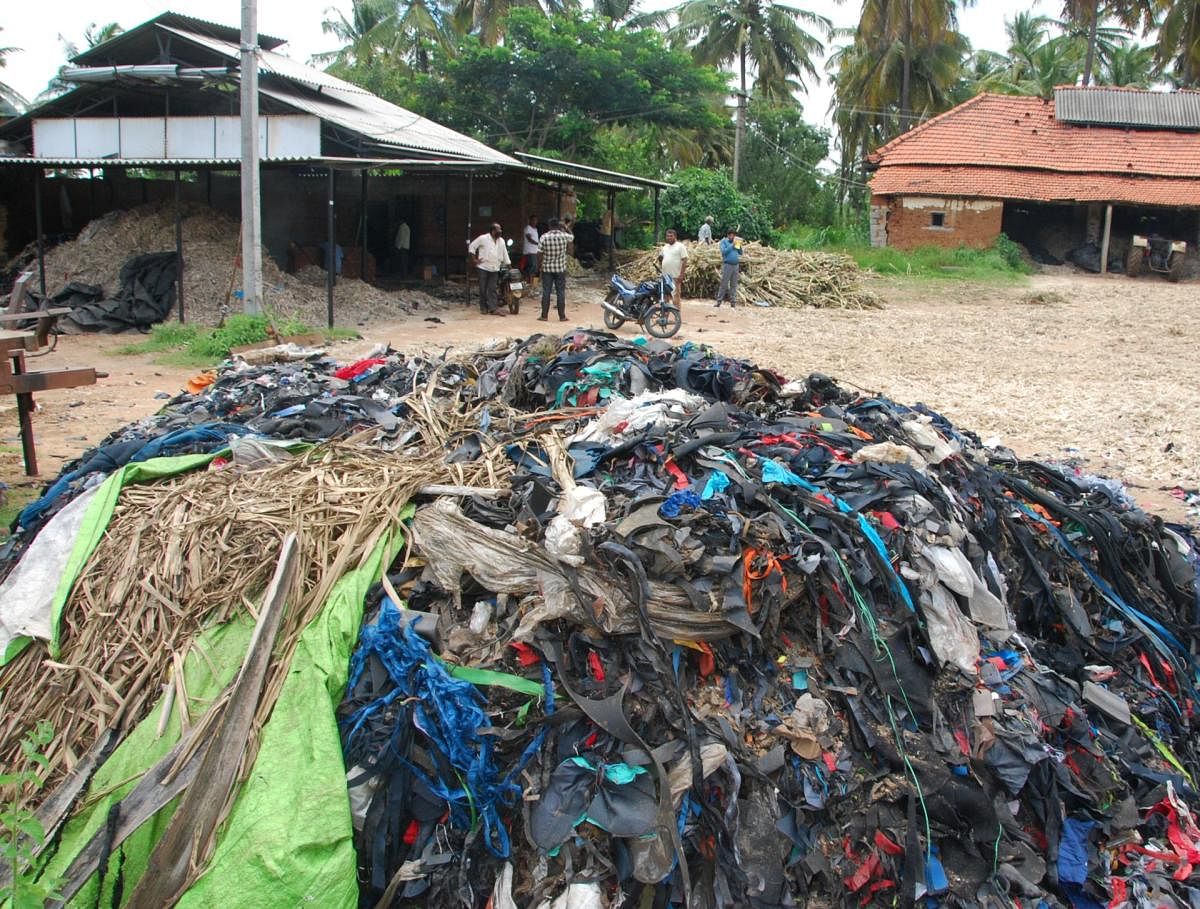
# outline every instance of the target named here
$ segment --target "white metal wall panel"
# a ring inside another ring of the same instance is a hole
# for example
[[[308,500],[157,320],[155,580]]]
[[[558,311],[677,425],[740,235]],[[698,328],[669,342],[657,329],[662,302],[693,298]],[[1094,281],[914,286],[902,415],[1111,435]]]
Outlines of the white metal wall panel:
[[[75,121],[68,119],[35,119],[33,123],[33,150],[35,156],[52,158],[57,157],[77,158],[75,143]]]
[[[280,115],[265,118],[267,125],[267,143],[263,153],[263,157],[282,158],[319,157],[321,152],[320,121],[315,117],[304,115]]]
[[[142,158],[151,159],[163,157],[166,153],[166,118],[138,117],[138,118],[119,118],[120,152],[122,158]]]
[[[240,158],[240,120],[237,116],[114,118],[34,119],[34,156],[42,158],[101,158],[146,160],[175,159],[195,160]],[[259,124],[260,156],[264,159],[303,158],[319,157],[321,153],[321,120],[312,115],[282,115],[262,117]]]
[[[215,140],[215,123],[213,117],[195,116],[197,117],[171,117],[166,120],[166,157],[186,159],[206,159],[214,156]]]
[[[76,144],[75,155],[79,157],[119,157],[121,153],[119,123],[115,118],[75,118]]]

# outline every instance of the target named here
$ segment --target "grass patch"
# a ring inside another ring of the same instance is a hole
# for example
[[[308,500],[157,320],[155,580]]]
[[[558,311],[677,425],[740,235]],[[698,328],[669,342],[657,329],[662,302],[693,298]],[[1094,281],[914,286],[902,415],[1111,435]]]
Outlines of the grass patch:
[[[210,329],[175,323],[165,323],[154,326],[145,340],[118,348],[117,353],[128,355],[159,354],[155,361],[168,365],[191,367],[204,367],[228,358],[231,348],[262,342],[269,338],[267,317],[238,314],[229,317],[223,327]],[[279,334],[284,336],[310,333],[314,331],[298,321],[291,320],[276,324]],[[335,328],[318,332],[328,340],[335,340],[359,337],[356,331]]]
[[[20,485],[11,487],[3,492],[4,501],[0,506],[0,542],[7,540],[10,534],[8,529],[19,513],[26,505],[39,497],[39,487],[32,485]]]
[[[780,235],[780,244],[783,248],[838,253],[852,257],[861,268],[871,270],[881,275],[926,279],[957,280],[1014,283],[1022,282],[1030,270],[1022,259],[1019,247],[1001,233],[995,245],[987,249],[924,247],[908,250],[872,247],[858,227],[840,228],[815,228],[804,225],[794,225]]]

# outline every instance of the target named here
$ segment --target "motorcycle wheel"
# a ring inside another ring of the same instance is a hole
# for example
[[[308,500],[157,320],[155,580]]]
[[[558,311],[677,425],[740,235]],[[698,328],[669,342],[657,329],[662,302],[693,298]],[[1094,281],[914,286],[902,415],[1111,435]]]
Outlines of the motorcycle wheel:
[[[519,294],[511,294],[509,300],[508,307],[510,314],[519,314],[521,298]]]
[[[672,305],[662,304],[655,304],[646,311],[642,318],[642,324],[645,330],[654,337],[662,339],[669,338],[678,332],[682,323],[681,311]]]
[[[618,315],[605,307],[602,307],[603,316],[603,320],[606,327],[613,330],[619,329],[627,320],[623,317]],[[616,295],[614,292],[610,292],[605,298],[605,302],[611,305],[615,303]]]

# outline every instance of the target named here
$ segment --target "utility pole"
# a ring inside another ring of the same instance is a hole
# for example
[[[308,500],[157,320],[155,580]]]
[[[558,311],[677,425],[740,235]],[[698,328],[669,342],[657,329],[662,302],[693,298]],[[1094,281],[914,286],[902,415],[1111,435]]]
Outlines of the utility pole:
[[[257,314],[261,312],[262,288],[258,81],[257,0],[242,0],[240,86],[241,154],[240,178],[241,182],[241,240],[243,307],[246,314]]]
[[[733,169],[733,182],[735,190],[740,188],[739,180],[742,150],[744,140],[747,87],[746,88],[747,68],[747,51],[744,40],[739,49],[740,71],[740,89],[737,93],[737,104],[735,128],[735,139]]]

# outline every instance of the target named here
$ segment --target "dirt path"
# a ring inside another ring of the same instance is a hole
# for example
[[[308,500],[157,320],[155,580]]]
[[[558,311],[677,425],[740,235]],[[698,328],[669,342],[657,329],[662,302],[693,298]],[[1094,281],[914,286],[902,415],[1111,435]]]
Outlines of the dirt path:
[[[1158,490],[1168,486],[1200,487],[1200,322],[1196,310],[1199,285],[1070,275],[1036,275],[1026,286],[999,286],[927,281],[876,281],[888,307],[874,312],[713,308],[707,301],[685,301],[685,326],[678,339],[709,343],[727,354],[749,358],[792,377],[817,371],[906,403],[923,402],[985,438],[997,437],[1024,456],[1085,458],[1090,468],[1126,479],[1148,505],[1180,515],[1176,502]],[[118,426],[157,411],[156,392],[175,393],[195,370],[164,367],[148,357],[115,355],[126,338],[95,336],[62,338],[58,351],[40,361],[44,365],[93,365],[110,373],[98,386],[41,394],[35,424],[43,477],[55,475],[64,459],[73,457]],[[490,339],[582,325],[600,327],[599,287],[576,284],[570,290],[567,324],[537,322],[535,305],[505,318],[482,316],[472,304],[437,313],[435,322],[416,318],[365,327],[363,340],[335,346],[333,354],[350,361],[381,340],[405,350],[437,352]],[[9,399],[0,399],[0,481],[20,480],[15,414]]]

